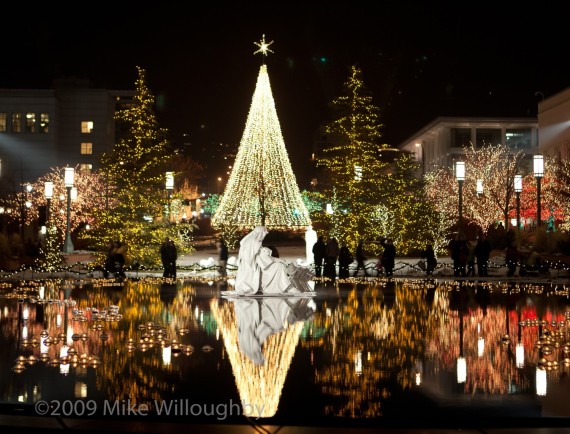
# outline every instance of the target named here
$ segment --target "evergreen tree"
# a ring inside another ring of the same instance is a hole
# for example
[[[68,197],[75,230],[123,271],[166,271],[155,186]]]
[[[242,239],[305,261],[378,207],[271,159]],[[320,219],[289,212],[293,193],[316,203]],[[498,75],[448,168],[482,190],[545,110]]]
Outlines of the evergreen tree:
[[[154,111],[154,98],[147,86],[145,70],[137,66],[138,76],[135,85],[135,94],[131,105],[116,112],[117,129],[123,133],[110,153],[103,155],[101,172],[112,188],[116,205],[111,209],[100,210],[98,229],[86,235],[95,240],[99,248],[104,249],[112,240],[119,240],[127,245],[129,258],[134,262],[145,264],[158,264],[158,247],[166,235],[178,241],[179,253],[189,251],[188,233],[181,234],[175,225],[169,225],[162,217],[168,205],[165,190],[165,170],[169,157],[165,130],[160,127]]]
[[[363,82],[361,70],[353,65],[348,81],[344,85],[343,94],[332,101],[332,106],[336,114],[336,119],[326,126],[326,130],[333,144],[323,150],[323,155],[317,160],[317,165],[324,168],[328,179],[324,182],[328,197],[335,197],[335,205],[330,220],[332,227],[330,231],[354,249],[359,239],[371,240],[383,235],[392,237],[396,242],[407,238],[411,229],[410,220],[419,217],[416,197],[419,183],[412,174],[416,163],[407,155],[397,153],[381,142],[381,131],[382,125],[379,120],[379,108],[373,104],[372,98]],[[400,244],[399,252],[403,251]]]
[[[308,212],[303,201],[290,163],[278,120],[266,65],[261,65],[255,90],[247,120],[234,165],[219,205],[212,220],[212,226],[218,229],[231,225],[241,229],[246,229],[261,225],[274,229],[301,228],[311,224]]]

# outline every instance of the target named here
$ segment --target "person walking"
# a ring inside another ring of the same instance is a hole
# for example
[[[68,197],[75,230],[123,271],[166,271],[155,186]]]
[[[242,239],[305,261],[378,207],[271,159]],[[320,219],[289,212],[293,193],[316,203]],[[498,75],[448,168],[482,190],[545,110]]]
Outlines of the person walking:
[[[353,262],[353,258],[347,245],[343,243],[343,244],[339,251],[338,264],[339,262],[339,278],[349,278],[349,265]]]
[[[467,276],[474,277],[475,275],[475,264],[476,256],[475,252],[476,248],[476,241],[472,240],[468,240],[470,241],[467,241],[468,249],[467,270]]]
[[[336,263],[338,258],[339,252],[339,245],[337,239],[333,237],[328,240],[326,245],[325,262],[324,271],[324,275],[334,281],[336,278]]]
[[[516,246],[515,242],[511,242],[507,247],[505,253],[505,262],[508,269],[507,276],[509,277],[513,277],[516,271],[516,268],[519,263],[520,258],[520,254]]]
[[[112,256],[115,267],[116,274],[120,277],[126,277],[124,269],[126,261],[125,255],[126,251],[125,245],[119,241],[115,241],[112,252]]]
[[[227,276],[227,269],[228,251],[228,247],[223,237],[221,237],[219,241],[218,249],[219,253],[219,259],[218,263],[219,267],[219,272],[221,276]]]
[[[323,262],[325,258],[326,252],[326,245],[322,236],[319,236],[316,243],[313,246],[312,251],[314,259],[315,269],[315,277],[321,277],[322,275]]]
[[[177,248],[174,242],[174,240],[170,239],[168,245],[168,249],[170,260],[169,273],[169,277],[174,279],[176,278],[177,270]]]
[[[358,274],[359,270],[362,269],[366,277],[368,277],[368,274],[366,269],[365,262],[366,258],[364,253],[363,240],[359,240],[355,253],[357,264],[354,274],[355,278]]]
[[[382,237],[379,243],[384,247],[384,251],[382,255],[382,265],[385,271],[387,277],[389,277],[393,275],[395,264],[396,250],[393,244],[393,240],[388,238],[389,239]]]
[[[477,260],[478,275],[481,277],[488,277],[488,264],[490,256],[491,250],[491,245],[484,233],[481,233],[478,239],[477,244],[475,248],[475,253]]]
[[[459,276],[466,277],[466,269],[469,253],[469,248],[467,243],[464,237],[458,234],[455,240],[452,240],[450,247],[451,253],[451,259],[453,260],[454,272],[454,276],[457,277]]]
[[[175,245],[173,241],[167,237],[166,237],[161,246],[160,249],[161,260],[163,265],[163,278],[176,278],[176,270],[177,250]]]
[[[163,278],[168,278],[169,276],[169,265],[170,261],[169,254],[169,249],[168,247],[169,239],[170,238],[166,237],[160,247],[160,255],[163,268]]]
[[[422,253],[422,257],[425,258],[426,262],[426,275],[430,276],[434,274],[433,273],[437,265],[437,260],[433,246],[431,243],[427,243],[425,250]]]

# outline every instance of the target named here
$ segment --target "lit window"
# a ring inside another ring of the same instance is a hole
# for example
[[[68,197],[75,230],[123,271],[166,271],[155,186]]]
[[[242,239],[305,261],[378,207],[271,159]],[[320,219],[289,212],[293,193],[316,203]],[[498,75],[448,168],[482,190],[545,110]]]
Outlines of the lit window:
[[[40,133],[48,133],[49,131],[49,114],[47,113],[40,113],[40,130],[39,128]]]
[[[92,143],[88,142],[83,142],[85,143],[81,143],[81,154],[84,155],[91,155],[92,153]]]
[[[22,131],[22,118],[21,113],[13,113],[12,116],[12,132],[15,133],[21,133]]]
[[[7,129],[7,113],[0,113],[0,132],[5,132]]]
[[[82,121],[81,124],[81,132],[84,133],[91,133],[93,129],[93,122],[91,121]]]
[[[36,131],[36,114],[34,113],[26,113],[26,119],[25,123],[26,127],[26,133],[35,133]]]
[[[80,164],[79,169],[80,172],[83,173],[91,173],[92,169],[92,164]]]

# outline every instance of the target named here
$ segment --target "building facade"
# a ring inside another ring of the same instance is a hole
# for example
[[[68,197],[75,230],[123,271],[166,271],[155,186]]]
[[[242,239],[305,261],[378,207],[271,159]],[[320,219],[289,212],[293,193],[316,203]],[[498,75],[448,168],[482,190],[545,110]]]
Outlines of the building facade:
[[[103,153],[111,151],[115,142],[115,123],[114,118],[116,110],[131,103],[134,91],[117,91],[89,88],[85,82],[59,82],[51,90],[7,89],[0,89],[0,149],[2,189],[16,188],[28,182],[34,182],[37,178],[50,172],[52,167],[79,166],[79,170],[96,170]]]
[[[521,150],[527,155],[538,154],[538,122],[536,118],[475,118],[439,117],[416,133],[400,144],[399,149],[413,154],[420,166],[420,174],[424,174],[441,167],[453,167],[455,161],[461,160],[466,148],[470,148],[472,143],[476,148],[496,144],[506,145],[516,152]]]
[[[570,88],[568,88],[538,103],[538,115],[540,152],[546,157],[552,157],[559,161],[570,158]]]

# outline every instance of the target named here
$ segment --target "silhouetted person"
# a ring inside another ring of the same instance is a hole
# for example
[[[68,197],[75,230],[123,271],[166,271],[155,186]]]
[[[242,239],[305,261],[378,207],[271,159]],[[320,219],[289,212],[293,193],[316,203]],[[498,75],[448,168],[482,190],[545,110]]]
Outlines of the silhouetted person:
[[[324,275],[332,280],[336,280],[336,264],[339,253],[339,246],[337,241],[334,237],[329,239],[326,245],[325,262],[325,271]]]
[[[352,256],[348,247],[344,243],[339,251],[338,264],[339,262],[339,278],[349,278],[349,267],[353,260]]]
[[[393,244],[393,240],[391,239],[382,238],[380,241],[381,245],[384,247],[384,251],[382,255],[382,265],[384,269],[387,276],[392,276],[394,271],[395,264],[396,250]]]
[[[490,243],[483,232],[479,237],[475,249],[475,253],[477,260],[478,275],[481,277],[485,277],[488,276],[488,264],[492,248]]]
[[[222,276],[226,276],[227,274],[228,247],[225,242],[224,238],[220,238],[219,243],[218,249],[219,251],[219,271]]]
[[[315,277],[322,277],[322,272],[323,262],[325,258],[326,252],[326,246],[322,236],[319,236],[316,243],[313,246],[312,251],[314,259],[315,269]]]
[[[364,271],[365,276],[369,276],[368,275],[365,265],[366,256],[364,255],[363,240],[359,240],[355,253],[357,264],[354,274],[355,278],[357,276],[360,269]]]
[[[425,258],[426,262],[426,275],[432,275],[437,265],[437,260],[433,246],[431,243],[427,243],[425,250],[422,253],[422,257]]]

